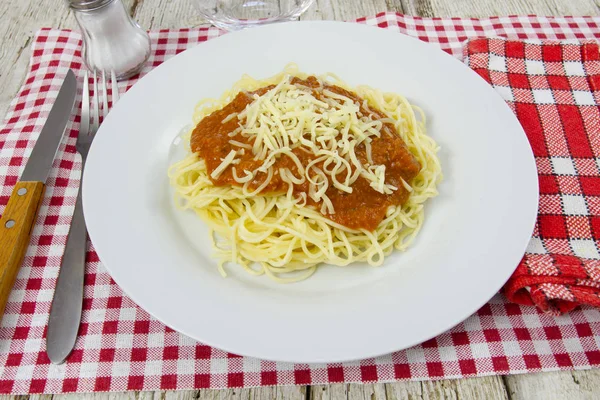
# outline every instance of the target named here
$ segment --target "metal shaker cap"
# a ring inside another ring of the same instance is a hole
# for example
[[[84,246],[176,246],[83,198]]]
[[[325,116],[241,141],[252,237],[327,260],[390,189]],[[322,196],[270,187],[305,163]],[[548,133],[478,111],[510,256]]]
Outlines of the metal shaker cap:
[[[81,11],[89,11],[98,9],[114,1],[115,0],[67,0],[68,6],[74,10]]]

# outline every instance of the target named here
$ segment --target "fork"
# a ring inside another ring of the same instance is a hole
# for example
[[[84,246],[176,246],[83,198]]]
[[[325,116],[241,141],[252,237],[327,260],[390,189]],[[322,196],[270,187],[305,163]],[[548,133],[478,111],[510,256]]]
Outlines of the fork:
[[[87,233],[82,206],[82,189],[80,185],[73,216],[60,269],[49,318],[47,336],[47,353],[52,363],[57,364],[63,363],[74,347],[76,341],[81,319],[83,296],[85,263],[85,259],[87,247]],[[81,121],[79,133],[76,144],[76,150],[80,154],[82,164],[81,179],[83,179],[83,173],[88,153],[96,132],[100,124],[100,103],[102,103],[102,118],[107,116],[109,109],[106,71],[101,72],[101,82],[102,90],[98,91],[99,75],[95,69],[92,73],[93,81],[93,96],[90,92],[88,71],[85,71],[82,95]],[[114,71],[110,72],[112,104],[116,103],[119,97],[117,83]],[[90,99],[92,99],[91,110],[90,116]]]

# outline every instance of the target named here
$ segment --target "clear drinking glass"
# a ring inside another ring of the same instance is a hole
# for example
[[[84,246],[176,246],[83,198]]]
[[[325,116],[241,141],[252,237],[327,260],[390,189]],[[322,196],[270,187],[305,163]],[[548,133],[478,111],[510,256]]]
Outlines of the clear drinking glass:
[[[195,4],[201,16],[216,26],[228,30],[237,30],[253,26],[269,23],[295,20],[310,7],[314,0],[195,0]]]

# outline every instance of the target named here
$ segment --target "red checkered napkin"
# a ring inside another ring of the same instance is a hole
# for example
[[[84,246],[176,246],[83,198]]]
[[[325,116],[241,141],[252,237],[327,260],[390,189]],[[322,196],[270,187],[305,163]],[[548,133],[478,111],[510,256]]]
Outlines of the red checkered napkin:
[[[600,54],[597,42],[553,42],[535,43],[494,38],[471,39],[465,47],[466,60],[469,66],[495,87],[515,113],[525,130],[535,156],[539,175],[540,197],[539,213],[534,233],[525,256],[504,289],[509,300],[522,304],[535,304],[543,310],[555,313],[569,311],[582,303],[600,307],[600,112],[598,107],[600,98]]]
[[[0,393],[16,394],[140,390],[246,387],[266,385],[323,384],[338,382],[383,382],[408,379],[419,380],[572,369],[585,369],[600,365],[600,311],[586,305],[559,317],[540,312],[536,307],[510,303],[499,294],[473,315],[449,331],[421,345],[377,358],[339,364],[299,364],[272,362],[234,355],[202,344],[171,330],[153,318],[126,296],[110,277],[91,246],[87,259],[82,324],[74,351],[63,366],[51,365],[45,353],[45,327],[77,192],[81,166],[74,147],[80,120],[77,116],[67,129],[68,135],[59,151],[26,255],[0,325]],[[23,86],[12,103],[0,131],[0,209],[1,213],[39,135],[67,68],[72,68],[82,80],[81,37],[77,33],[60,30],[42,30],[34,37],[30,68]],[[410,35],[435,44],[457,57],[462,57],[463,42],[470,37],[499,35],[522,39],[592,39],[600,36],[597,18],[504,17],[485,19],[429,19],[383,13],[358,21]],[[177,53],[223,33],[215,28],[158,30],[150,33],[153,51],[145,73]],[[121,93],[136,81],[121,82]],[[575,165],[580,174],[584,167]]]

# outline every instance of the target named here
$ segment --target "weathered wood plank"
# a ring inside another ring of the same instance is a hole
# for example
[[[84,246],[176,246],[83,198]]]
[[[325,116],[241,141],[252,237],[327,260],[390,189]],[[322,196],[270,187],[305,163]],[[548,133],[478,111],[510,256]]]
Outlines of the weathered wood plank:
[[[388,400],[420,399],[441,400],[455,400],[459,399],[464,400],[490,399],[499,400],[507,400],[508,398],[504,384],[501,377],[497,376],[474,378],[455,380],[427,381],[421,382],[401,382],[386,384],[386,391]]]
[[[188,27],[196,26],[205,22],[199,15],[194,8],[194,3],[201,0],[134,0],[131,9],[131,13],[139,24],[144,28],[149,30]]]
[[[164,392],[164,397],[157,399],[155,395],[161,392],[144,392],[144,396],[153,396],[153,399],[148,398],[140,399],[139,400],[305,400],[307,388],[304,386],[277,386],[275,387],[264,387],[245,389],[211,390],[211,389],[191,391],[170,391]]]
[[[41,395],[21,396],[16,396],[0,395],[0,400],[48,400],[52,400],[53,395]]]
[[[508,395],[501,377],[493,376],[487,377],[456,380],[426,381],[422,382],[406,381],[384,384],[343,384],[314,386],[310,388],[310,400],[426,400],[476,400],[480,399],[501,400],[508,400]]]
[[[374,15],[380,12],[385,11],[403,12],[403,7],[400,0],[377,0],[359,1],[337,0],[316,0],[314,3],[301,18],[303,20],[340,20],[345,21],[354,19],[365,16]]]
[[[310,400],[384,400],[387,398],[384,384],[335,384],[331,385],[318,385],[310,387]]]
[[[132,8],[132,13],[141,26],[147,29],[168,28],[195,26],[205,22],[198,14],[194,7],[194,3],[199,0],[145,0],[136,2]],[[350,20],[367,15],[372,15],[384,11],[394,11],[403,12],[403,6],[401,0],[371,0],[367,1],[329,0],[318,0],[301,16],[301,20]]]
[[[600,399],[600,370],[595,369],[586,371],[572,371],[506,376],[504,379],[511,400],[552,400],[567,399],[571,400],[596,399]]]
[[[458,16],[465,17],[483,17],[499,15],[529,14],[546,15],[598,15],[599,7],[594,0],[574,0],[570,1],[558,0],[515,0],[493,1],[463,0],[401,0],[405,13],[412,15],[450,17]]]
[[[403,8],[405,14],[426,17],[431,17],[435,16],[432,6],[432,0],[401,0]]]

